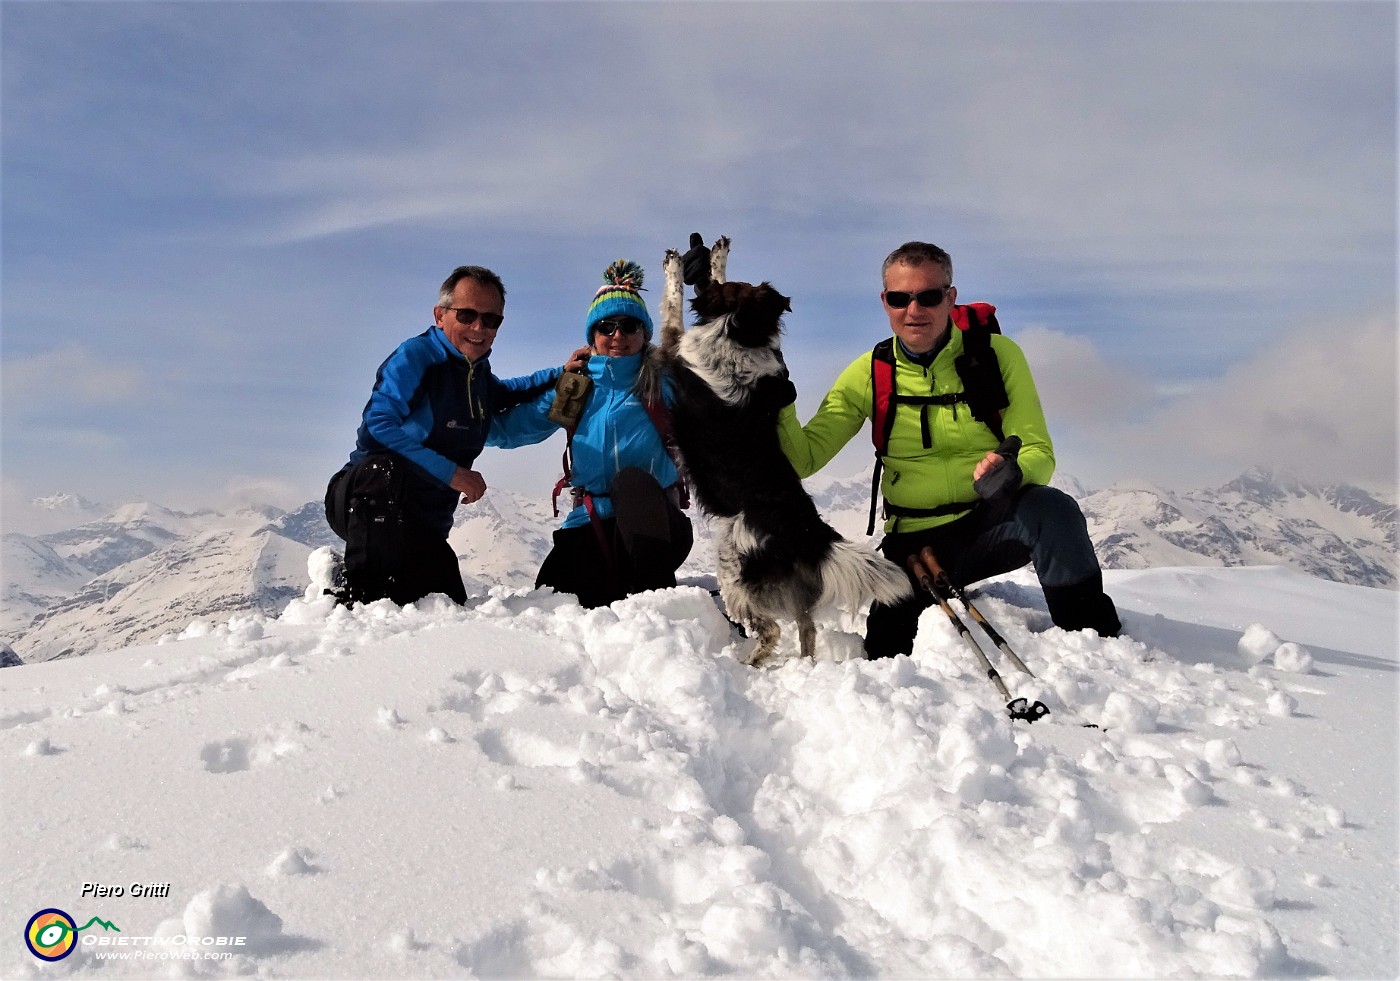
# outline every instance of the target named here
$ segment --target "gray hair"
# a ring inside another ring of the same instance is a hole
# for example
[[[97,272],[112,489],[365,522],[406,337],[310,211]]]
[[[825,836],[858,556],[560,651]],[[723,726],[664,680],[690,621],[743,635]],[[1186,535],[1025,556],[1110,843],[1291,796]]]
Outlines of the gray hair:
[[[889,254],[884,261],[881,271],[882,277],[882,287],[885,283],[885,275],[890,267],[898,263],[917,267],[925,262],[933,262],[943,269],[946,279],[945,286],[951,285],[953,276],[952,261],[950,256],[946,251],[935,245],[923,242],[911,241],[903,244]]]
[[[492,271],[482,266],[464,265],[456,268],[444,281],[440,289],[438,307],[451,307],[456,286],[463,279],[470,278],[485,286],[494,287],[499,293],[504,303],[506,291],[500,277]]]

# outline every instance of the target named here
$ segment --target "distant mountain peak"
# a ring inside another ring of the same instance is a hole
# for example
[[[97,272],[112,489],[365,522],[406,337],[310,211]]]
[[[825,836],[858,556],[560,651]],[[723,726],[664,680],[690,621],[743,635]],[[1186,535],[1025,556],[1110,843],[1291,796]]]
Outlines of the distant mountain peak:
[[[34,508],[45,511],[91,513],[101,511],[102,506],[88,500],[79,495],[71,493],[59,493],[32,499],[30,503]]]

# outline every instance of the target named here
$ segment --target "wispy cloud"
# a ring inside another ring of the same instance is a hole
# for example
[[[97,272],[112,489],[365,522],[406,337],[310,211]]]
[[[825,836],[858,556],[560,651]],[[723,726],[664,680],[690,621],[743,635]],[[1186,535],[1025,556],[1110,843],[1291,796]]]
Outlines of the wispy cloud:
[[[149,388],[147,372],[138,365],[113,361],[96,355],[89,349],[71,343],[30,357],[6,358],[0,365],[7,417],[12,413],[27,422],[76,409],[106,408],[131,402]]]

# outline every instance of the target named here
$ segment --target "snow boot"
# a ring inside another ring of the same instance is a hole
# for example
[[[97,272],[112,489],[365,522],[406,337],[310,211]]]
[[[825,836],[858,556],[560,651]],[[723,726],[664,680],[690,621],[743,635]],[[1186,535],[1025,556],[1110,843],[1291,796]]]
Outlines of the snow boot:
[[[1113,602],[1103,590],[1102,572],[1097,572],[1082,582],[1067,586],[1043,587],[1048,610],[1054,624],[1064,630],[1073,631],[1087,628],[1095,630],[1101,637],[1117,637],[1123,628]]]

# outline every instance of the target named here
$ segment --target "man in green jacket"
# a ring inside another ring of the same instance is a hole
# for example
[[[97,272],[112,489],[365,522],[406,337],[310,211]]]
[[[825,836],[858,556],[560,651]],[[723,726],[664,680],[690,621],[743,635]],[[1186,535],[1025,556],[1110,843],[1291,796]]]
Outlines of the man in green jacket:
[[[882,552],[903,568],[906,558],[929,545],[956,585],[965,585],[1033,563],[1053,622],[1065,630],[1092,629],[1104,636],[1116,636],[1122,628],[1113,603],[1103,590],[1102,575],[1082,513],[1072,497],[1048,485],[1056,461],[1035,384],[1022,350],[1008,338],[995,333],[991,338],[1008,402],[1000,417],[1003,434],[1021,438],[1020,452],[1006,460],[995,452],[1002,441],[959,400],[896,406],[881,482],[886,518]],[[884,261],[881,299],[894,334],[895,388],[900,395],[956,396],[965,389],[954,362],[964,351],[964,331],[952,329],[956,296],[949,253],[930,243],[909,242],[892,252]],[[823,468],[874,414],[871,352],[867,351],[843,371],[808,424],[802,427],[791,404],[781,411],[778,422],[781,447],[799,475],[805,478]],[[869,659],[911,653],[920,613],[932,602],[926,593],[916,588],[914,598],[896,606],[873,605],[868,618],[865,649]],[[1002,484],[1001,491],[981,499],[973,483],[984,477]]]

